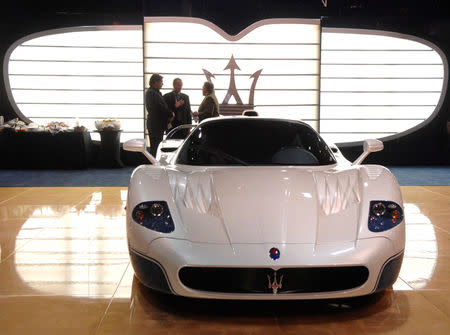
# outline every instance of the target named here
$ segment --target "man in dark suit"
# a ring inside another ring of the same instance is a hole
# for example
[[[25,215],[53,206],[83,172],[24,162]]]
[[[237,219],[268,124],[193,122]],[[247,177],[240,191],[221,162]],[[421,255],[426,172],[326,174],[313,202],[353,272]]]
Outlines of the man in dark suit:
[[[147,127],[150,138],[150,154],[156,157],[157,148],[160,142],[162,141],[164,132],[167,128],[168,124],[173,120],[174,116],[164,100],[160,90],[163,85],[163,77],[158,74],[153,74],[150,79],[149,84],[150,86],[145,95],[145,105],[148,113],[147,122]]]
[[[174,114],[174,118],[171,124],[173,128],[185,124],[192,124],[192,113],[189,100],[189,96],[181,92],[183,84],[182,80],[179,78],[175,78],[173,82],[173,91],[168,93],[164,95],[164,99],[167,104],[169,108]],[[188,134],[188,130],[180,132],[181,138],[185,138]]]

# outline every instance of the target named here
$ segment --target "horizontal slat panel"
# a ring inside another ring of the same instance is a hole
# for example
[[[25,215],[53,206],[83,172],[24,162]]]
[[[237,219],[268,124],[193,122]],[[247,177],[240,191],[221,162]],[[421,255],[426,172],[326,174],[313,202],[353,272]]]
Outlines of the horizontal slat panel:
[[[142,32],[140,27],[134,27],[129,30],[112,29],[114,30],[96,30],[80,31],[66,32],[48,35],[35,38],[24,43],[24,45],[55,46],[69,46],[106,47],[125,47],[138,48],[142,47]]]
[[[272,89],[274,88],[282,90],[311,89],[318,89],[318,83],[317,76],[291,76],[289,75],[265,76],[263,71],[257,81],[256,88],[257,90],[264,89]],[[181,78],[183,82],[183,87],[187,89],[201,88],[206,79],[206,78],[203,72],[196,75],[167,75],[163,74],[164,89],[171,89],[174,78]],[[242,76],[238,72],[235,76],[236,87],[240,90],[243,89],[250,89],[253,82],[253,78],[250,78],[250,75]],[[230,80],[230,73],[214,74],[216,76],[212,80],[216,88],[228,88]],[[145,74],[145,80],[146,88],[148,88],[151,74]]]
[[[67,75],[93,75],[91,76],[100,75],[98,76],[107,75],[125,75],[129,76],[134,75],[143,75],[142,63],[76,63],[54,62],[41,62],[38,64],[34,62],[24,61],[10,61],[9,66],[9,74],[15,74],[60,75],[62,74]]]
[[[173,59],[147,59],[145,62],[146,73],[158,73],[162,72],[177,73],[184,73],[185,71],[189,71],[189,73],[203,73],[202,69],[205,69],[214,74],[217,73],[230,73],[224,70],[228,63],[228,60],[194,59],[187,60]],[[265,74],[287,74],[291,73],[304,74],[315,74],[319,73],[319,65],[318,61],[300,60],[286,60],[282,62],[275,60],[241,60],[236,57],[236,62],[241,69],[245,70],[246,73],[253,73],[262,68]]]
[[[121,104],[142,104],[143,100],[142,91],[83,91],[52,91],[48,90],[44,91],[40,90],[14,90],[13,94],[14,98],[17,103],[63,103],[74,104],[85,103],[89,104],[102,103],[112,104],[116,103]]]
[[[328,105],[403,105],[433,105],[435,106],[440,97],[440,93],[348,93],[344,92],[340,93],[333,93],[323,92],[321,95],[321,105],[327,106]]]
[[[273,118],[282,117],[296,119],[317,119],[318,106],[283,106],[265,107],[256,105],[254,109],[258,112],[260,116],[267,117],[275,117]]]
[[[325,133],[330,132],[350,133],[355,132],[386,132],[390,132],[394,133],[403,131],[413,127],[422,122],[422,120],[409,120],[405,119],[399,120],[323,120],[322,118],[320,125],[320,131]]]
[[[287,59],[291,58],[300,59],[319,59],[319,48],[315,45],[257,45],[235,44],[216,45],[214,44],[199,44],[195,45],[179,43],[146,43],[144,47],[146,57],[166,57],[171,56],[191,58],[195,58],[199,56],[199,49],[203,58],[229,58],[232,54],[241,58],[270,58]]]
[[[351,142],[362,141],[366,139],[374,139],[381,138],[393,135],[396,133],[373,133],[375,132],[368,133],[358,134],[348,133],[322,133],[321,131],[321,136],[324,138],[327,143],[340,143]]]
[[[415,91],[419,92],[436,91],[441,91],[442,89],[443,79],[362,79],[325,79],[327,78],[321,80],[321,90],[324,91]]]
[[[322,36],[322,49],[327,50],[332,49],[343,50],[347,49],[356,50],[430,50],[431,48],[421,43],[403,38],[363,33],[357,33],[331,32],[325,27]]]
[[[322,65],[322,77],[325,78],[335,77],[346,78],[352,78],[356,77],[361,78],[443,78],[444,74],[442,65]]]
[[[309,125],[314,129],[318,129],[319,122],[318,121],[304,120],[302,121]],[[292,119],[294,118],[286,117],[288,119]],[[285,116],[281,117],[281,118],[285,118],[283,117]]]
[[[124,48],[126,49],[116,48],[101,48],[51,47],[41,46],[43,47],[20,47],[15,49],[10,58],[12,60],[43,60],[47,61],[51,60],[60,61],[107,61],[112,62],[128,61],[141,62],[143,57],[142,52],[136,49]]]
[[[321,120],[332,119],[424,119],[434,111],[435,107],[433,106],[409,106],[405,107],[401,106],[321,106]]]
[[[322,64],[332,63],[347,64],[440,64],[441,60],[438,54],[432,50],[426,51],[411,51],[407,50],[403,51],[346,51],[322,51]]]
[[[10,75],[10,85],[12,89],[19,88],[48,89],[74,89],[97,90],[119,90],[123,89],[126,90],[135,89],[142,90],[143,81],[141,77],[100,77],[94,76],[90,77],[56,76],[24,76]]]
[[[317,103],[319,92],[317,91],[313,92],[307,91],[279,91],[255,91],[255,104],[262,105],[276,105],[281,102],[284,104],[305,104],[305,105]],[[184,90],[183,92],[189,95],[192,104],[199,104],[203,99],[203,95],[201,94],[201,90]],[[239,95],[243,103],[246,104],[249,102],[249,90],[240,90]],[[225,97],[227,90],[223,89],[216,90],[216,96],[219,102],[222,103]],[[169,92],[169,90],[161,90],[162,94]],[[233,96],[229,103],[233,100]]]
[[[111,118],[136,117],[142,118],[143,114],[143,105],[119,105],[115,104],[101,105],[91,105],[87,104],[79,105],[75,105],[60,103],[62,104],[19,104],[18,107],[24,114],[31,118],[38,116],[54,117],[67,115],[80,118],[87,117],[95,117],[96,119]]]

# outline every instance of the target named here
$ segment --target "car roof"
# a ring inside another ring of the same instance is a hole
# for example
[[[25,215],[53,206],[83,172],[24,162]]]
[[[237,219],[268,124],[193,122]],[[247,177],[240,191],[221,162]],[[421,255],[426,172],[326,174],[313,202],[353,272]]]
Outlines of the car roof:
[[[296,119],[278,118],[274,117],[248,116],[237,115],[235,116],[222,116],[210,118],[204,120],[199,123],[199,125],[214,122],[218,122],[228,120],[242,120],[249,121],[247,120],[262,121],[272,121],[276,122],[297,123],[304,124],[308,126],[309,126],[307,123],[301,120]]]

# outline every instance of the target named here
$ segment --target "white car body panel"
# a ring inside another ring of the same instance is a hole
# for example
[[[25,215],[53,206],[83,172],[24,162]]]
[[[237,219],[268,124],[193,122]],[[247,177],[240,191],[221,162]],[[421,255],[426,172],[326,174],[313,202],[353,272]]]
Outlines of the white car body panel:
[[[371,200],[391,201],[403,206],[399,185],[389,170],[379,165],[353,165],[344,158],[336,147],[335,154],[337,164],[322,166],[196,166],[174,164],[178,151],[172,153],[167,165],[144,165],[136,168],[131,177],[127,203],[127,234],[130,251],[157,264],[162,270],[172,293],[192,297],[224,299],[302,299],[347,297],[369,294],[375,291],[382,270],[387,261],[403,252],[405,241],[405,221],[391,229],[374,233],[368,229],[369,204]],[[270,268],[276,271],[283,268],[309,267],[364,266],[369,270],[368,280],[362,285],[351,289],[327,292],[279,294],[261,293],[228,293],[197,290],[184,286],[179,277],[180,269],[187,266],[234,268],[244,267],[255,268]],[[144,201],[166,201],[176,228],[172,233],[157,232],[137,224],[132,218],[132,210]],[[281,257],[275,260],[268,257],[268,250],[274,247],[279,249]]]

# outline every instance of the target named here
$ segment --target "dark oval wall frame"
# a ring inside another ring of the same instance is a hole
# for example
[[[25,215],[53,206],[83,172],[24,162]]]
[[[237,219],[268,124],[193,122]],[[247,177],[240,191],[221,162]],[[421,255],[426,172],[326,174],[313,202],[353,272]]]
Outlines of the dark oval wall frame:
[[[446,96],[448,85],[448,61],[443,51],[433,43],[425,39],[411,35],[381,30],[342,28],[322,27],[322,31],[327,32],[352,33],[386,36],[400,38],[417,42],[428,46],[437,52],[442,60],[444,71],[444,75],[441,93],[437,104],[434,110],[427,119],[415,126],[404,131],[385,137],[379,138],[385,142],[392,142],[413,134],[430,124],[434,120],[441,110]],[[27,122],[32,121],[22,113],[15,102],[12,93],[9,80],[9,73],[8,68],[10,56],[16,47],[29,40],[39,37],[51,34],[78,31],[101,30],[119,30],[128,29],[134,29],[138,26],[84,26],[80,27],[63,28],[46,30],[28,35],[18,40],[9,47],[4,57],[3,68],[3,76],[6,92],[10,103],[18,117]],[[232,36],[227,34],[230,40],[238,39],[256,26],[261,25],[263,21],[274,23],[278,19],[266,19],[254,23],[237,34]],[[223,35],[224,31],[213,23],[203,19],[176,17],[179,19],[191,22],[197,22],[208,26]],[[362,141],[355,141],[353,142],[345,142],[339,143],[339,147],[347,151],[351,157],[354,151],[362,145]],[[302,19],[291,18],[293,19],[280,19],[286,23],[299,23]],[[175,19],[175,17],[157,17],[157,21],[169,21]],[[315,23],[321,20],[313,19],[305,19],[304,22]]]

